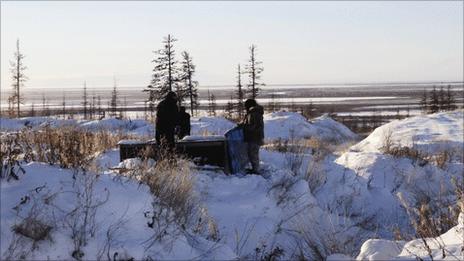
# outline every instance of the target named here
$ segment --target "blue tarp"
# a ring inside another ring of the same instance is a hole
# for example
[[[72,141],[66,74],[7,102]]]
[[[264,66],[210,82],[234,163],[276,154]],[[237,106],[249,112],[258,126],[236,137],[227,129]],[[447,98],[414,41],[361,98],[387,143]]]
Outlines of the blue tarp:
[[[247,149],[247,145],[244,141],[244,136],[242,127],[235,127],[227,132],[225,134],[229,159],[229,162],[231,173],[242,173],[249,162],[248,158]]]

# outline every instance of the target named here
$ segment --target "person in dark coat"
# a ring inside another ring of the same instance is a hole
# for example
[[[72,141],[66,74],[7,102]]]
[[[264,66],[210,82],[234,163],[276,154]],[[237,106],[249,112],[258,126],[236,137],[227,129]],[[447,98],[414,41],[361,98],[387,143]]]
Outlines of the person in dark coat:
[[[190,135],[191,126],[190,123],[190,114],[186,112],[186,108],[183,106],[180,107],[179,120],[179,127],[178,138],[181,139],[185,137],[186,136]]]
[[[174,137],[175,133],[175,129],[178,124],[179,113],[177,103],[177,97],[175,92],[170,91],[162,101],[158,104],[157,109],[155,128],[156,128],[156,140],[158,144],[164,144],[171,148],[175,148],[175,141]]]
[[[259,174],[260,170],[259,163],[259,152],[260,146],[264,145],[264,125],[263,118],[264,110],[262,106],[258,105],[254,99],[249,99],[245,101],[246,114],[241,126],[243,127],[244,135],[244,140],[247,144],[247,150],[249,159],[252,167],[251,172]]]

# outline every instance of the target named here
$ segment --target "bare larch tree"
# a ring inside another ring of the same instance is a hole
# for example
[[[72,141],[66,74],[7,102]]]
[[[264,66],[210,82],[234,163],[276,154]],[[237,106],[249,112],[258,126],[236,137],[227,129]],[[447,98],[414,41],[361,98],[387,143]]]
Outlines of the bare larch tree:
[[[241,73],[242,75],[240,64],[238,64],[237,71],[237,88],[236,93],[237,105],[236,110],[237,108],[237,114],[239,119],[242,119],[243,115],[244,105],[244,92],[242,87],[241,78]]]
[[[88,100],[87,89],[86,82],[84,82],[83,91],[83,97],[82,95],[83,101],[82,103],[84,115],[84,119],[87,119],[88,117],[88,113],[87,109],[88,105]]]
[[[18,119],[20,116],[20,105],[24,101],[20,91],[23,86],[24,86],[24,82],[28,79],[24,72],[28,68],[24,65],[23,61],[25,57],[20,50],[19,38],[16,43],[16,50],[14,54],[14,61],[10,61],[11,71],[13,84],[12,82],[13,92],[11,96],[10,96],[13,109],[16,104],[16,115]]]

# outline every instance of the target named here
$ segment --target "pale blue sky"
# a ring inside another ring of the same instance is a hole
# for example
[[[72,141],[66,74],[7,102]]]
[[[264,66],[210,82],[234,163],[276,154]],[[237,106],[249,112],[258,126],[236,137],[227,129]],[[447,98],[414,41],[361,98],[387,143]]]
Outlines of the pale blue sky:
[[[215,85],[234,84],[237,63],[245,64],[248,57],[248,46],[253,43],[258,46],[258,59],[262,60],[264,65],[263,80],[267,84],[288,83],[333,83],[411,81],[463,81],[463,2],[309,2],[101,2],[35,2],[1,2],[1,78],[2,89],[10,86],[9,60],[13,58],[16,38],[20,38],[22,50],[26,56],[27,74],[30,79],[26,85],[31,88],[56,87],[78,87],[85,79],[90,87],[111,86],[115,74],[120,86],[146,86],[151,78],[153,51],[161,47],[162,38],[171,32],[179,41],[174,45],[177,53],[186,50],[190,52],[197,66],[197,78],[201,85]]]

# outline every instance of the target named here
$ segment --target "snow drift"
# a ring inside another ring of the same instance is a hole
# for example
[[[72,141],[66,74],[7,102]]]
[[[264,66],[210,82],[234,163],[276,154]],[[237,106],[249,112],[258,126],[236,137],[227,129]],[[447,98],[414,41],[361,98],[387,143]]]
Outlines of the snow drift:
[[[265,139],[269,140],[284,139],[282,140],[309,138],[313,137],[323,141],[341,143],[355,140],[358,136],[342,124],[332,119],[326,115],[316,118],[311,123],[299,113],[280,111],[267,114],[264,115],[265,135]]]
[[[352,150],[366,152],[378,152],[383,148],[386,137],[390,137],[394,146],[403,146],[412,147],[428,154],[436,154],[444,150],[462,152],[464,149],[463,141],[464,137],[463,124],[464,126],[464,115],[463,110],[459,111],[438,113],[434,114],[413,117],[400,120],[395,120],[376,129],[365,139],[358,144],[352,147]]]
[[[143,259],[149,256],[160,259],[259,259],[271,256],[283,259],[297,259],[302,256],[311,259],[337,260],[354,258],[363,259],[413,259],[416,255],[427,259],[421,240],[406,242],[394,240],[393,228],[399,228],[404,234],[415,235],[407,209],[416,207],[426,196],[433,202],[441,197],[455,203],[456,199],[452,179],[462,179],[463,162],[455,156],[440,167],[433,163],[422,164],[408,157],[389,155],[382,152],[384,133],[388,128],[395,143],[406,145],[413,138],[418,149],[433,153],[443,148],[463,148],[463,110],[415,117],[392,122],[375,130],[371,135],[339,156],[331,154],[321,156],[308,150],[299,154],[262,149],[260,153],[263,175],[238,174],[231,177],[211,168],[195,169],[194,192],[198,197],[202,210],[212,221],[210,225],[218,237],[210,238],[202,234],[184,233],[146,249],[145,241],[152,235],[145,214],[150,207],[153,197],[148,188],[135,180],[119,176],[110,168],[115,166],[133,168],[141,164],[140,160],[129,160],[119,164],[118,149],[104,152],[94,161],[101,170],[95,184],[96,200],[108,194],[108,201],[97,211],[96,218],[100,228],[84,248],[85,258],[95,259],[105,247],[106,231],[123,220],[121,228],[112,234],[115,244],[111,246],[111,253],[119,252],[121,258]],[[20,221],[14,208],[21,202],[25,195],[52,194],[59,191],[54,201],[60,209],[70,210],[77,202],[73,193],[73,171],[41,163],[25,163],[26,173],[19,181],[1,181],[1,253],[3,258],[16,234],[10,229]],[[270,140],[315,137],[336,143],[355,140],[357,135],[325,115],[309,122],[297,113],[277,112],[265,115],[265,134]],[[52,241],[42,241],[29,257],[37,259],[71,259],[73,244],[69,231],[58,223],[51,232]],[[444,247],[447,258],[462,257],[461,246],[464,214],[460,215],[459,224],[440,237],[427,239],[434,258],[441,259]],[[221,117],[192,118],[192,135],[212,134],[221,135],[236,124]],[[95,131],[99,126],[141,133],[140,129],[151,125],[143,121],[130,123],[113,120],[76,122]],[[13,130],[24,122],[15,120],[1,120]],[[173,223],[170,229],[184,230]],[[36,127],[45,121],[37,120]],[[44,211],[50,207],[43,204]],[[188,226],[184,231],[192,231]]]
[[[458,220],[458,224],[445,233],[435,238],[416,239],[408,242],[402,241],[395,241],[376,239],[371,239],[367,241],[362,245],[360,253],[356,259],[359,260],[438,260],[464,260],[464,254],[463,246],[464,240],[464,213],[460,213]]]

